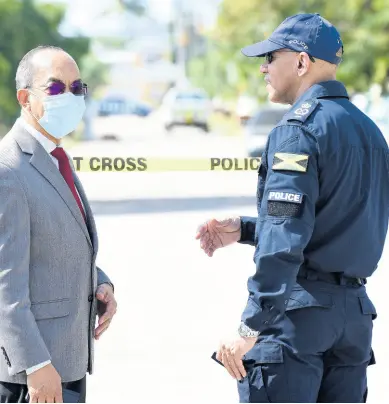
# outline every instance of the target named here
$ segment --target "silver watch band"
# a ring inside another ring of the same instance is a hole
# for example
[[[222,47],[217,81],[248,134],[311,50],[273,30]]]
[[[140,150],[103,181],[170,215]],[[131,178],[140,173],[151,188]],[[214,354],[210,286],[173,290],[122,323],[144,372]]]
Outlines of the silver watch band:
[[[249,327],[243,322],[241,322],[241,323],[238,330],[240,336],[243,337],[258,337],[260,333],[258,331],[254,330],[253,330]]]

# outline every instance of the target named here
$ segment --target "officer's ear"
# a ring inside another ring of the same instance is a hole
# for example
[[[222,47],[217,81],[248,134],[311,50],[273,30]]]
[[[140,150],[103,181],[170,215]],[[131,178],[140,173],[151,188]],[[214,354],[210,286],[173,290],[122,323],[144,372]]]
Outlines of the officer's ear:
[[[300,77],[307,73],[309,66],[310,61],[309,60],[309,56],[304,52],[302,52],[298,54],[298,63],[297,70],[298,74]]]

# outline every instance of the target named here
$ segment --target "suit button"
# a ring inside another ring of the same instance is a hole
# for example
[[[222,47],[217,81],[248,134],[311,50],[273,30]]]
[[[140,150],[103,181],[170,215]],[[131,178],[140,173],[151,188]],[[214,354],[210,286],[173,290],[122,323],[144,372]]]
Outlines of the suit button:
[[[88,301],[91,302],[93,301],[93,295],[89,295],[88,297]]]

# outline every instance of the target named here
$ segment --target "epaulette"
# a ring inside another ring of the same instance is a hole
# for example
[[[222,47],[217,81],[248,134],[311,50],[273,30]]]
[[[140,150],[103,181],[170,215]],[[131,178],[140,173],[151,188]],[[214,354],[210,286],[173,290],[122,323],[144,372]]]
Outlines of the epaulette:
[[[310,100],[305,100],[301,102],[302,103],[286,114],[284,118],[285,120],[290,121],[296,120],[302,123],[306,121],[306,120],[316,108],[319,104],[319,102],[315,99],[308,99]]]

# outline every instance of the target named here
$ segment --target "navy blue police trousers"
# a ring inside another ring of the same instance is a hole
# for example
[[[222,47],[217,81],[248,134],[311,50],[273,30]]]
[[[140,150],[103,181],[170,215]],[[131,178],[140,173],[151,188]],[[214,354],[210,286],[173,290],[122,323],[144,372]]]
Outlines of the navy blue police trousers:
[[[291,295],[283,319],[262,332],[254,348],[243,357],[243,362],[248,375],[238,383],[238,389],[240,402],[254,403],[273,402],[354,402],[366,402],[367,394],[367,367],[375,362],[372,346],[373,321],[376,317],[376,311],[366,292],[364,280],[347,278],[337,274],[327,274],[301,269]]]

